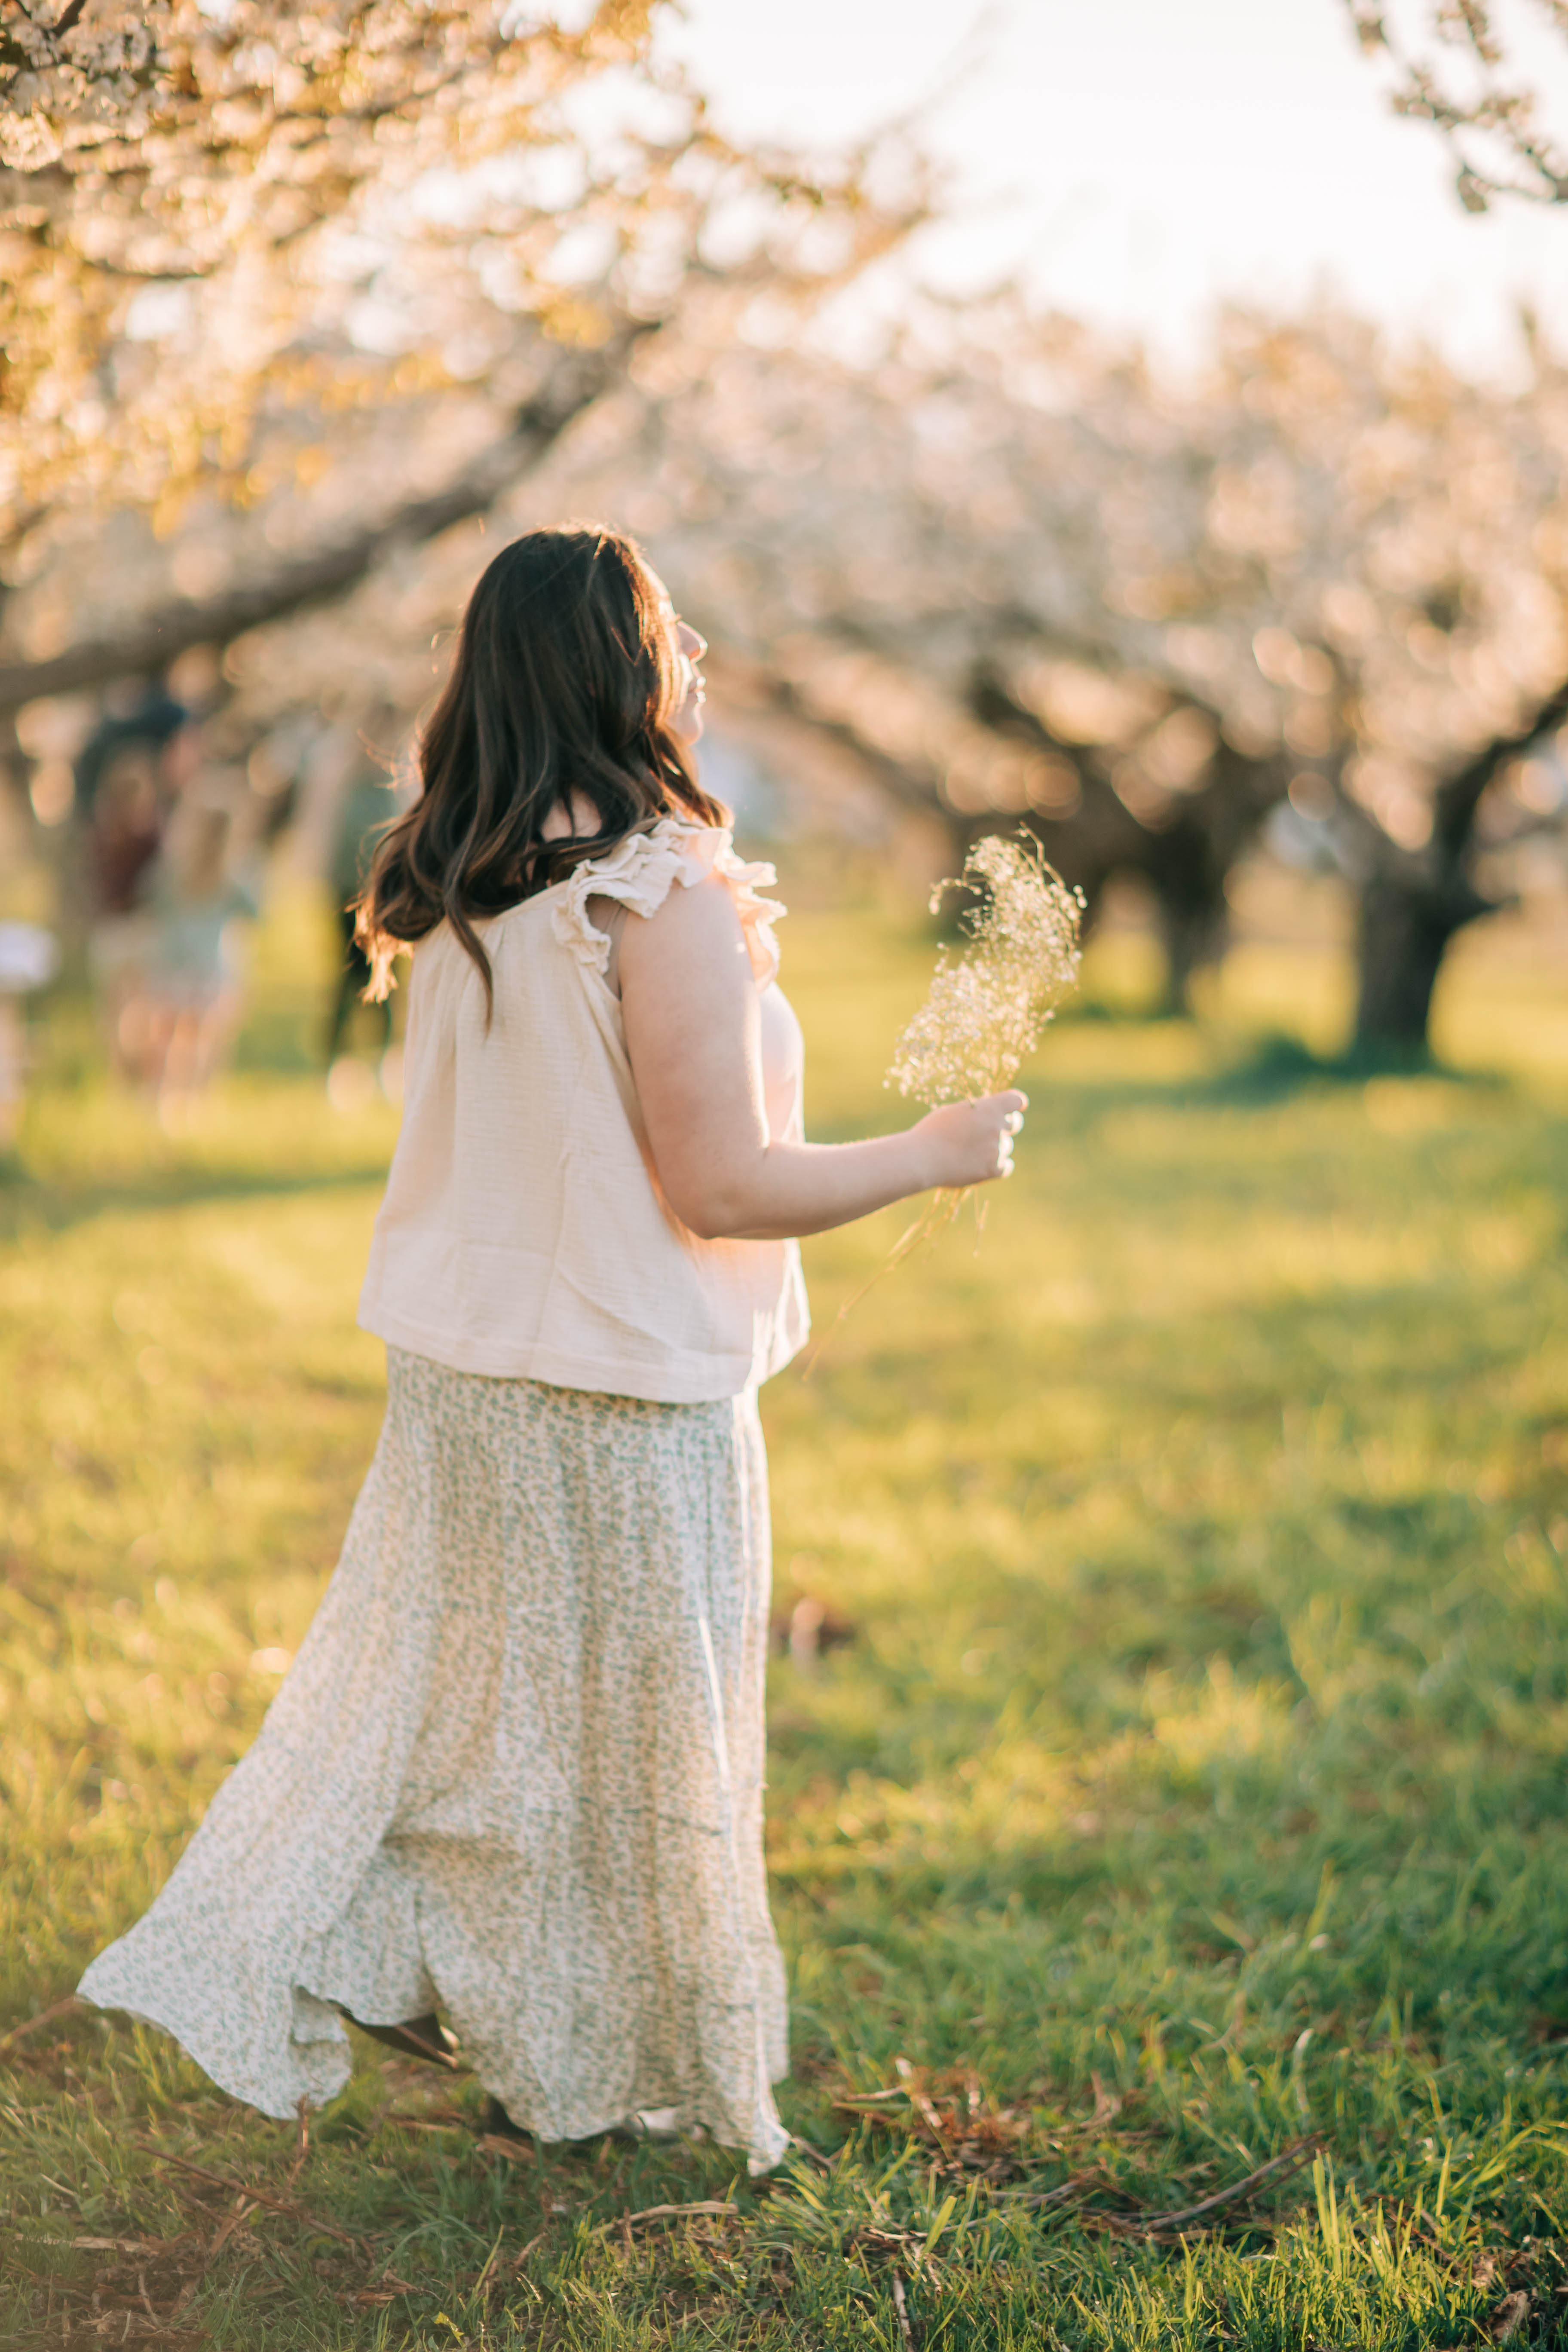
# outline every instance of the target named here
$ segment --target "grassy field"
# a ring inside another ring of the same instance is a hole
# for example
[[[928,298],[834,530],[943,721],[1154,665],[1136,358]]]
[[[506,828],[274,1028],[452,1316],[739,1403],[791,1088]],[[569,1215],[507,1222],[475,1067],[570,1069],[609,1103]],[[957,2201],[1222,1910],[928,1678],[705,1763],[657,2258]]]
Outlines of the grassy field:
[[[549,2151],[512,2163],[475,2145],[476,2084],[448,2090],[361,2041],[353,2084],[307,2139],[231,2105],[163,2040],[63,2003],[83,1961],[142,1907],[258,1721],[326,1579],[379,1424],[381,1358],[352,1317],[394,1114],[331,1109],[304,1050],[325,940],[305,907],[284,904],[261,941],[256,1011],[232,1078],[179,1138],[104,1093],[67,1006],[0,1206],[0,1664],[5,1699],[0,2034],[0,2186],[7,2210],[0,2337],[7,2346],[324,2347],[1294,2347],[1568,2344],[1568,1290],[1562,1249],[1568,1126],[1568,982],[1481,954],[1459,960],[1440,1010],[1445,1069],[1351,1083],[1262,1030],[1330,1042],[1344,976],[1310,947],[1245,950],[1214,988],[1203,1024],[1140,1022],[1137,941],[1107,942],[1083,1017],[1047,1040],[1016,1182],[863,1300],[816,1362],[768,1391],[782,1643],[773,1694],[771,1864],[793,1981],[795,2074],[780,2102],[805,2150],[761,2189],[710,2147]],[[787,980],[809,1031],[816,1133],[893,1121],[879,1073],[930,964],[913,925],[825,909],[791,919]],[[902,1222],[893,1213],[809,1249],[820,1328],[883,1257]]]

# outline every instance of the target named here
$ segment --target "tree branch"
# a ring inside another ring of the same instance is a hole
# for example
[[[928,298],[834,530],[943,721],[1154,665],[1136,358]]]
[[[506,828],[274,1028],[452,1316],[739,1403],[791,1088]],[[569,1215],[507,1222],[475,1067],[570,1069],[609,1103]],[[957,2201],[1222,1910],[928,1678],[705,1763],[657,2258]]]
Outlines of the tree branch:
[[[1500,769],[1511,758],[1528,750],[1540,737],[1555,730],[1568,719],[1568,682],[1566,678],[1537,710],[1526,726],[1510,736],[1494,739],[1459,770],[1438,785],[1434,801],[1434,842],[1451,859],[1462,855],[1478,805]]]
[[[726,667],[743,676],[746,688],[760,703],[807,729],[813,734],[852,755],[892,798],[902,806],[931,812],[952,818],[938,796],[934,772],[924,775],[893,758],[866,738],[849,722],[820,712],[793,681],[760,662],[745,662],[733,655],[725,656]]]
[[[487,511],[504,490],[540,464],[562,434],[622,374],[635,342],[656,329],[655,323],[627,328],[609,345],[563,362],[553,381],[518,412],[511,430],[442,491],[408,501],[357,536],[282,566],[269,577],[236,587],[205,602],[182,600],[132,623],[113,636],[87,640],[45,660],[0,666],[0,713],[38,698],[96,687],[122,677],[158,671],[183,651],[198,644],[222,647],[252,629],[345,594],[360,584],[395,547],[426,542],[458,522]]]
[[[1483,11],[1470,1],[1455,10],[1429,0],[1426,32],[1434,49],[1430,58],[1418,58],[1390,26],[1382,0],[1344,0],[1363,55],[1386,58],[1394,75],[1388,97],[1396,115],[1431,122],[1448,143],[1457,166],[1457,191],[1467,212],[1483,213],[1495,194],[1557,205],[1568,202],[1568,168],[1547,137],[1533,131],[1534,95],[1527,84],[1512,79],[1510,62]],[[1468,48],[1476,85],[1468,89],[1443,80],[1436,59],[1458,47]],[[1524,169],[1510,175],[1486,160],[1483,148],[1489,141]],[[1556,0],[1547,0],[1547,9],[1559,34],[1568,30],[1568,22]]]

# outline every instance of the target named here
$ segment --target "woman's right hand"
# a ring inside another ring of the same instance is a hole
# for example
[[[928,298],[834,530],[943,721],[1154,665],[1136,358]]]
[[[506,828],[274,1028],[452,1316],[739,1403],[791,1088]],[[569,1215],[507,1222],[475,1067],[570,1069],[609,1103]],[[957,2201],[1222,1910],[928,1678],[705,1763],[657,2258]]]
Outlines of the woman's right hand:
[[[1012,1142],[1022,1127],[1028,1098],[1020,1090],[1011,1089],[971,1101],[942,1106],[926,1115],[910,1132],[919,1142],[931,1170],[927,1184],[948,1188],[965,1188],[1013,1174]]]

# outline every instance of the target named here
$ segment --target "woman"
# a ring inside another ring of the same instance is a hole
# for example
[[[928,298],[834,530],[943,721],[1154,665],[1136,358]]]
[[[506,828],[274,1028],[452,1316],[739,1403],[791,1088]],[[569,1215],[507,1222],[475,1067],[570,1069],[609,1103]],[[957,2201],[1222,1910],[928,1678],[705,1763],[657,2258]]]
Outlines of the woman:
[[[153,1910],[88,1969],[83,1993],[170,2030],[222,2086],[279,2118],[337,2093],[351,2071],[342,2015],[405,2050],[452,2063],[451,2026],[489,2096],[489,2128],[574,2139],[615,2127],[706,2128],[764,2171],[788,2145],[770,2088],[786,2072],[784,1980],[765,1899],[761,1829],[770,1536],[756,1386],[795,1355],[808,1328],[795,1241],[934,1185],[971,1185],[1006,1172],[1025,1100],[1016,1092],[938,1109],[901,1134],[828,1148],[802,1140],[800,1031],[776,984],[770,868],[742,864],[689,756],[700,730],[702,650],[631,541],[601,529],[533,531],[499,554],[474,591],[451,679],[423,736],[421,799],[386,836],[363,900],[361,923],[381,990],[397,949],[414,942],[404,1123],[374,1242],[360,1319],[388,1342],[387,1421],[327,1597],[251,1751],[227,1780]]]

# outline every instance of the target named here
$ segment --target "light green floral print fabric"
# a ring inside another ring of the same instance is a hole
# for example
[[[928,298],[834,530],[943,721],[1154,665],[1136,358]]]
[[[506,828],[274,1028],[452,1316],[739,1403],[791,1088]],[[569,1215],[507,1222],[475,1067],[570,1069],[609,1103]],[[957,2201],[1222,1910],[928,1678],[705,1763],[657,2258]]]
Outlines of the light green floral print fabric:
[[[587,2136],[644,2109],[670,2109],[767,2168],[788,2144],[769,2088],[786,2070],[784,1978],[767,1909],[762,1848],[763,1700],[770,1565],[765,1459],[753,1396],[696,1405],[650,1402],[458,1372],[393,1349],[386,1423],[335,1576],[255,1745],[226,1783],[156,1904],[83,1978],[82,1994],[169,2030],[221,2086],[278,2118],[331,2097],[349,2077],[349,2050],[333,2003],[377,2024],[443,2009],[480,2080],[519,2123],[551,2139]]]

